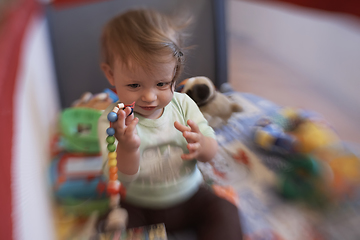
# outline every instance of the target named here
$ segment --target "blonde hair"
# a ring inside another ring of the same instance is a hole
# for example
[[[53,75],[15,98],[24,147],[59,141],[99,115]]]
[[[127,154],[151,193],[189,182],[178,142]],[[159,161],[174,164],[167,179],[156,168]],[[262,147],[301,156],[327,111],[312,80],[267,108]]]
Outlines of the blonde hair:
[[[183,31],[185,27],[189,25],[189,21],[176,21],[168,16],[159,13],[153,10],[147,9],[133,9],[113,18],[105,25],[101,39],[101,45],[102,61],[112,68],[117,57],[127,68],[131,67],[134,62],[150,72],[154,64],[167,62],[176,61],[174,76],[172,80],[172,85],[174,85],[177,79],[182,72],[185,60],[184,53],[186,49],[183,45],[183,40],[185,35]]]

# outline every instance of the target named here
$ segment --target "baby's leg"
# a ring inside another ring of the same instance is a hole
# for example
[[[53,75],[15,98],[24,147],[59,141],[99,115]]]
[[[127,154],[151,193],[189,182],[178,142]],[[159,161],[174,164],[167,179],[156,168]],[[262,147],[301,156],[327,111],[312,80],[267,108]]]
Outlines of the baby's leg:
[[[123,202],[121,202],[121,207],[127,210],[128,214],[128,221],[127,228],[131,228],[144,226],[148,225],[148,223],[145,217],[145,214],[143,209],[139,208]]]
[[[202,205],[198,212],[199,216],[198,217],[198,222],[196,227],[197,231],[197,236],[199,240],[219,240],[223,239],[230,240],[239,240],[243,239],[243,237],[240,220],[238,208],[231,203],[224,199],[219,197],[210,191],[204,188],[200,188],[198,195],[201,199]]]

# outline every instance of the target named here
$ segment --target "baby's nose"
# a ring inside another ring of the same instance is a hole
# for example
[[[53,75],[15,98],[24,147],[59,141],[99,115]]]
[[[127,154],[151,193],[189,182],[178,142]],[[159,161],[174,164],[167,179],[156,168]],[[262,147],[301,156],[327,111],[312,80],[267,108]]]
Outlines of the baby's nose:
[[[142,96],[142,101],[147,102],[152,102],[156,100],[157,98],[157,96],[156,91],[152,90],[148,90],[144,91],[144,92]]]

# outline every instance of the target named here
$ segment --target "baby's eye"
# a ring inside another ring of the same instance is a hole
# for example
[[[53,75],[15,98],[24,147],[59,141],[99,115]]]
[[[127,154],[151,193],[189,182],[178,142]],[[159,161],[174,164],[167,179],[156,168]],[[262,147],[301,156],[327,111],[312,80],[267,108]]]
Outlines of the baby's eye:
[[[127,86],[131,87],[129,88],[135,88],[133,89],[140,87],[140,85],[138,84],[128,84]]]
[[[170,85],[170,82],[161,82],[156,85],[159,87],[164,87]]]

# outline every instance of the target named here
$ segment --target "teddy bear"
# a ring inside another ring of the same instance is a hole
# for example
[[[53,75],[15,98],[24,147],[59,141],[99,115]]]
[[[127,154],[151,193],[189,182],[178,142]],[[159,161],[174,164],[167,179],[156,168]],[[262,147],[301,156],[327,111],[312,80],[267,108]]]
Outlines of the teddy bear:
[[[240,104],[233,101],[226,95],[216,90],[215,86],[210,79],[204,76],[198,76],[186,79],[178,85],[178,92],[180,86],[180,92],[185,93],[193,99],[208,122],[211,127],[215,128],[227,123],[228,119],[231,117],[234,112],[241,112],[243,109]]]

